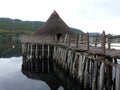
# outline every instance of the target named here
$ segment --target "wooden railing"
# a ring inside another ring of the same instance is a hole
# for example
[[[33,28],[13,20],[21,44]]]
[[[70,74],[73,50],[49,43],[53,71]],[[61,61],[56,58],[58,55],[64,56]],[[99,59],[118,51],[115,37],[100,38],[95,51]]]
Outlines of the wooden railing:
[[[103,52],[106,53],[106,48],[107,50],[114,46],[115,47],[120,47],[120,45],[113,45],[111,44],[115,42],[110,38],[110,34],[106,35],[104,30],[103,33],[101,35],[91,36],[90,37],[89,33],[81,34],[77,34],[77,35],[73,37],[72,35],[72,37],[67,34],[63,37],[60,39],[59,44],[63,44],[71,47],[78,48],[80,48],[78,47],[82,45],[85,46],[87,50],[89,50],[91,46],[92,47],[98,48],[96,47],[102,48]],[[58,41],[54,41],[57,42],[58,44]]]

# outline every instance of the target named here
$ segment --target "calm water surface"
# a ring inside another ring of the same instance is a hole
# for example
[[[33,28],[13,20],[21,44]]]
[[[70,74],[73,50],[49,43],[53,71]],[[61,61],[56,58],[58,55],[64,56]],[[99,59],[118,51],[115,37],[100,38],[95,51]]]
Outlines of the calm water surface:
[[[10,58],[0,58],[0,72],[1,70],[0,75],[0,90],[80,90],[80,89],[79,85],[75,84],[77,83],[72,80],[74,79],[69,78],[68,75],[63,75],[65,74],[61,71],[63,70],[57,69],[57,67],[54,67],[55,71],[56,69],[56,73],[54,72],[53,74],[53,71],[49,73],[40,73],[42,72],[36,73],[36,71],[34,71],[24,70],[22,67],[22,57],[12,57]],[[38,68],[40,68],[39,65]]]
[[[21,71],[22,57],[13,57],[9,58],[0,58],[0,90],[50,90],[49,86],[43,81],[31,79],[28,78],[24,75],[23,75]],[[59,90],[63,90],[65,89],[62,89],[60,86]]]
[[[40,78],[35,74],[32,74],[28,72],[24,72],[24,74],[21,72],[23,72],[22,69],[21,64],[22,66],[22,57],[12,57],[10,58],[0,58],[0,90],[80,90],[79,87],[77,87],[76,83],[73,83],[73,81],[70,81],[68,76],[64,76],[64,73],[59,73],[62,71],[58,70],[57,69],[58,76],[59,77],[57,77],[53,75],[50,81],[49,78],[47,82],[46,84],[46,81],[42,80],[42,79],[46,78],[45,80],[47,80],[46,76],[45,78],[44,76],[46,75],[44,73],[43,76],[39,76],[44,78],[37,80],[36,78]],[[118,58],[118,62],[120,65],[120,61]],[[115,46],[116,49],[120,49],[120,47],[116,48]],[[51,89],[51,87],[53,88],[55,89]],[[55,81],[52,83],[50,82]],[[113,46],[112,48],[114,48]],[[48,74],[47,76],[49,76]],[[49,82],[49,86],[48,84]],[[28,75],[25,75],[26,74]],[[63,80],[60,80],[61,79]],[[61,85],[58,85],[59,84]]]

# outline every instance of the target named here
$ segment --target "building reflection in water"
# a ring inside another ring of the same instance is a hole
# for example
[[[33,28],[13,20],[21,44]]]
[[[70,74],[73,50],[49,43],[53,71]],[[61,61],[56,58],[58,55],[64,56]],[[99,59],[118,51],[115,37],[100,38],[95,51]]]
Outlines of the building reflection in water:
[[[52,90],[83,90],[81,89],[80,89],[80,85],[78,85],[76,81],[75,81],[70,77],[66,74],[68,73],[66,73],[54,63],[53,64],[52,60],[42,60],[38,59],[40,60],[30,60],[26,63],[23,63],[22,66],[22,73],[28,77],[29,78],[39,80],[46,82],[46,83],[51,89]]]

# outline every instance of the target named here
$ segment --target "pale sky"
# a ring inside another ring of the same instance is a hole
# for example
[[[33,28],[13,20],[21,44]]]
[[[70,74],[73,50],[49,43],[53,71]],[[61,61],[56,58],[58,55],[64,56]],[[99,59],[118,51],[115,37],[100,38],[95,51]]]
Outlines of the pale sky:
[[[60,16],[66,23],[68,26],[80,29],[85,32],[98,32],[102,33],[103,29],[104,31],[105,29],[106,33],[115,34],[120,34],[120,0],[0,0],[0,17],[6,17],[14,19],[29,20],[36,21],[46,21],[54,10],[56,10]]]

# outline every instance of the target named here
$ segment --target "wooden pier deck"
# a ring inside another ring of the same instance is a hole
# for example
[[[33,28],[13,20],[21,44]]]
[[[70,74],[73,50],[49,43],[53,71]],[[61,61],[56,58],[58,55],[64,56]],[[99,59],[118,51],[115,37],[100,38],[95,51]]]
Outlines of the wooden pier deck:
[[[23,64],[25,68],[29,67],[33,68],[30,60],[33,58],[36,59],[51,58],[60,66],[70,74],[73,78],[77,80],[86,88],[89,86],[91,89],[92,90],[120,90],[120,65],[118,61],[119,59],[120,61],[120,50],[112,49],[111,48],[111,42],[108,36],[107,35],[107,39],[106,36],[104,31],[99,41],[96,41],[96,39],[94,39],[95,42],[91,41],[91,40],[88,33],[83,36],[85,37],[82,37],[78,35],[73,38],[72,36],[72,38],[66,34],[65,36],[60,39],[60,41],[57,41],[56,37],[53,38],[36,36],[21,36],[22,50],[23,56],[24,56],[23,60]]]
[[[83,44],[79,44],[78,47],[75,47],[75,45],[69,46],[69,48],[72,48],[78,51],[85,51],[92,54],[102,55],[107,56],[114,58],[120,58],[120,50],[112,49],[106,49],[104,54],[103,49],[104,48],[100,47],[89,46],[89,50],[86,48],[88,47]],[[63,43],[62,45],[64,45]],[[65,46],[66,46],[66,45],[65,44]]]

